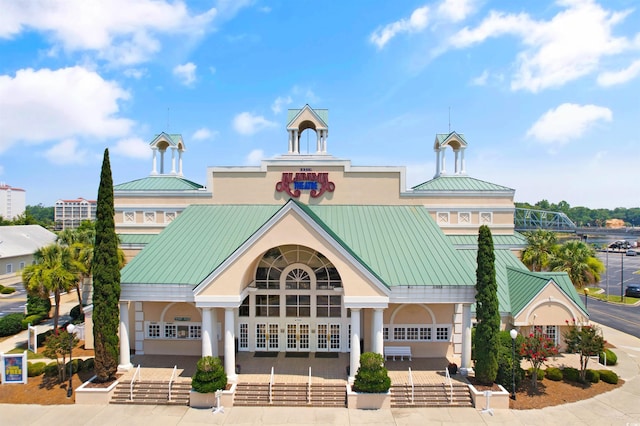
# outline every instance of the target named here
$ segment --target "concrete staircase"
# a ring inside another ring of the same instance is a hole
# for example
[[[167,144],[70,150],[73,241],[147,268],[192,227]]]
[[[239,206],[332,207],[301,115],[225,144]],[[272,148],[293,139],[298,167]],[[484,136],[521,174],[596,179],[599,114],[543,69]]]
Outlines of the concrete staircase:
[[[169,381],[141,381],[135,382],[133,389],[133,398],[131,400],[130,383],[119,383],[116,388],[110,402],[112,404],[147,405],[170,405],[189,406],[189,393],[191,389],[191,381],[179,381],[173,382],[171,390],[171,400],[169,400]]]
[[[308,385],[301,383],[274,383],[272,387],[272,401],[269,400],[269,383],[239,383],[237,386],[234,401],[234,406],[301,406],[324,407],[346,407],[346,388],[344,384],[312,384],[310,402],[308,399]]]
[[[467,407],[472,407],[473,405],[469,388],[466,384],[460,383],[453,383],[451,389],[448,385],[440,384],[423,384],[414,386],[414,393],[413,404],[411,401],[411,387],[408,385],[392,385],[391,390],[391,408],[414,407],[440,407],[444,406]]]

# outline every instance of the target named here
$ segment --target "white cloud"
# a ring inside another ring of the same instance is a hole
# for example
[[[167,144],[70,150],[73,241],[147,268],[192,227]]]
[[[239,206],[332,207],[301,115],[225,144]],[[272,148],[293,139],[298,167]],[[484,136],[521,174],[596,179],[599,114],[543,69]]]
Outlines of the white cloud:
[[[292,103],[292,98],[289,96],[283,97],[279,96],[273,103],[271,107],[272,110],[274,114],[279,114],[281,111],[283,106],[284,106],[288,105]]]
[[[131,120],[119,117],[119,103],[131,96],[116,83],[105,80],[95,72],[77,66],[57,70],[43,69],[37,70],[23,69],[16,72],[15,77],[0,74],[0,135],[0,152],[20,141],[35,143],[78,137],[89,137],[96,138],[119,137],[128,134],[133,124]]]
[[[215,138],[216,135],[217,137],[218,132],[209,130],[208,128],[201,128],[196,131],[192,136],[193,141],[194,140],[207,140]]]
[[[261,161],[264,157],[264,153],[263,150],[259,149],[253,149],[247,156],[245,160],[245,165],[259,165]]]
[[[611,110],[607,108],[594,105],[580,105],[568,103],[564,103],[556,108],[548,111],[528,130],[527,135],[536,139],[544,143],[558,143],[562,144],[566,143],[572,139],[580,138],[588,129],[600,121],[611,122],[613,114]]]
[[[261,116],[254,115],[248,112],[242,112],[234,117],[233,122],[233,126],[236,131],[241,134],[246,135],[251,135],[256,133],[264,129],[274,127],[276,126],[276,123],[270,121]]]
[[[489,75],[489,72],[485,69],[481,75],[476,77],[471,80],[471,84],[475,86],[486,86]]]
[[[0,0],[0,38],[13,38],[24,32],[35,31],[46,33],[54,44],[69,52],[86,51],[95,51],[100,58],[119,64],[133,64],[143,62],[160,49],[159,36],[163,34],[182,34],[190,36],[198,36],[204,33],[217,14],[217,10],[212,8],[200,14],[192,14],[182,0],[173,2],[149,0],[74,0],[44,3],[39,0]]]
[[[476,0],[443,0],[437,8],[437,14],[439,18],[452,22],[459,22],[465,19],[476,10]]]
[[[422,31],[427,27],[428,22],[429,6],[424,6],[414,10],[408,19],[401,19],[386,25],[384,27],[376,29],[370,36],[370,41],[378,47],[378,49],[382,49],[392,38],[401,33],[410,33]]]
[[[625,38],[613,36],[612,30],[615,25],[623,21],[630,11],[616,12],[606,10],[592,0],[565,0],[557,3],[566,8],[547,21],[535,21],[527,13],[509,14],[493,11],[476,27],[471,30],[467,27],[450,37],[451,46],[462,48],[483,42],[492,37],[511,35],[518,37],[526,48],[517,54],[515,67],[516,71],[511,83],[512,90],[527,90],[534,93],[547,88],[560,86],[594,72],[597,68],[602,57],[617,54],[632,47],[632,43]]]
[[[141,159],[152,158],[152,151],[150,148],[149,143],[138,137],[119,139],[116,144],[110,151],[117,155],[125,157]]]
[[[74,139],[66,139],[51,147],[45,151],[44,155],[51,163],[59,165],[81,164],[85,164],[89,155],[88,149],[78,149],[78,142]]]
[[[197,66],[191,62],[189,62],[184,64],[176,66],[173,70],[173,74],[178,77],[183,85],[187,86],[191,86],[195,83],[196,75],[195,76]]]
[[[599,75],[597,81],[599,85],[607,87],[610,86],[625,83],[637,77],[640,73],[640,60],[636,60],[628,67],[624,69],[617,71],[604,72]]]
[[[299,96],[303,98],[303,102],[310,105],[314,105],[319,102],[320,102],[320,98],[314,93],[312,89],[296,85],[295,84],[291,90],[292,94],[297,97]]]
[[[147,70],[143,68],[130,68],[125,70],[124,69],[123,74],[127,77],[132,78],[138,80],[147,75]]]

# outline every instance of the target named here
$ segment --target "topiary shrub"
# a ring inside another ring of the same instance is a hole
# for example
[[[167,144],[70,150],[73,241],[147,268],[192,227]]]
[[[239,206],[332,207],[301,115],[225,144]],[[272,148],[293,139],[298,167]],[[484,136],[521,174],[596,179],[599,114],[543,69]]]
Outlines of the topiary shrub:
[[[95,362],[94,358],[88,358],[83,361],[83,365],[84,371],[92,371],[94,368]]]
[[[45,376],[50,377],[55,377],[59,375],[59,370],[58,365],[56,361],[53,361],[46,365],[44,371]]]
[[[617,363],[617,356],[614,352],[607,348],[604,351],[599,354],[599,363],[603,364],[603,365],[616,365]],[[606,364],[605,363],[605,353],[606,355]]]
[[[391,385],[391,381],[387,370],[384,366],[384,359],[381,354],[369,352],[366,352],[360,355],[360,366],[356,374],[353,386],[354,392],[369,393],[387,393]]]
[[[68,373],[70,364],[71,364],[72,368],[72,374],[76,374],[79,370],[79,360],[77,359],[73,359],[73,360],[66,363],[64,369],[65,367],[65,372]]]
[[[193,390],[202,393],[211,393],[220,390],[225,390],[227,383],[227,377],[222,363],[219,358],[208,356],[202,358],[197,362],[196,371],[192,378],[192,386]]]
[[[598,383],[600,380],[600,375],[598,371],[597,370],[587,369],[585,372],[585,380],[590,383]]]
[[[46,367],[46,363],[44,362],[37,362],[33,363],[29,362],[27,364],[27,373],[28,377],[34,377],[42,375],[44,372]]]
[[[537,375],[537,380],[540,381],[544,379],[545,377],[545,370],[543,370],[539,369]],[[528,377],[532,377],[534,369],[533,368],[529,368],[527,371]]]
[[[1,295],[2,294],[11,294],[15,292],[16,290],[15,288],[11,287],[5,287],[0,290]]]
[[[22,321],[24,318],[24,314],[20,313],[13,313],[0,318],[0,337],[9,336],[19,333],[22,329]]]
[[[569,367],[565,367],[567,368],[562,369],[562,375],[564,380],[578,382],[579,380],[579,370],[575,368]]]
[[[33,326],[39,324],[45,318],[41,315],[37,314],[38,315],[31,315],[24,318],[21,323],[22,326],[22,330],[26,330],[30,324]]]
[[[617,384],[618,382],[618,375],[614,372],[610,370],[598,370],[599,375],[600,373],[600,378],[603,382],[611,384]]]
[[[70,314],[71,320],[74,324],[84,322],[84,313],[82,307],[79,305],[75,305],[70,311],[69,316]]]
[[[563,377],[562,371],[558,368],[554,367],[548,367],[545,371],[545,377],[550,380],[553,381],[561,381]]]

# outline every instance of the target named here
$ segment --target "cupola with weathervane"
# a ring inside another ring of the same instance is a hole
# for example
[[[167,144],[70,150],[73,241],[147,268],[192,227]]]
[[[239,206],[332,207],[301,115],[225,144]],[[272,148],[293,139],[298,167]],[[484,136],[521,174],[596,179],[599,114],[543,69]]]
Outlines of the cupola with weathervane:
[[[181,134],[169,134],[162,132],[155,137],[149,144],[153,152],[153,162],[151,175],[172,175],[183,176],[182,163],[182,155],[186,148]],[[169,148],[171,151],[171,168],[170,173],[166,171],[167,165],[165,159],[165,157]],[[178,154],[178,168],[176,171],[176,151]],[[159,168],[158,165],[158,153],[159,155]]]
[[[288,137],[288,155],[300,155],[300,139],[301,135],[305,130],[310,129],[314,130],[316,134],[316,150],[315,155],[327,155],[328,121],[328,109],[313,109],[307,104],[301,109],[288,109],[287,127]]]
[[[458,134],[455,131],[447,134],[437,134],[435,139],[434,148],[436,155],[436,172],[434,177],[438,177],[447,174],[446,170],[445,157],[447,147],[450,147],[454,153],[454,170],[453,174],[458,175],[466,175],[464,154],[467,144],[463,134]]]

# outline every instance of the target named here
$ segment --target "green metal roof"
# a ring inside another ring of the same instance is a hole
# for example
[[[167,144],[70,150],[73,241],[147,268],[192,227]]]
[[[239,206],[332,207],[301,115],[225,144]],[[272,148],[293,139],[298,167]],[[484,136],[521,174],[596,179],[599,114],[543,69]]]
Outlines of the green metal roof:
[[[468,263],[460,263],[456,257],[456,251],[424,208],[419,206],[306,206],[291,201],[287,203],[298,205],[309,220],[318,224],[387,286],[412,285],[473,286],[475,282],[473,270]],[[122,283],[181,284],[197,285],[212,272],[276,213],[288,206],[264,205],[191,205],[142,250],[122,271]]]
[[[440,176],[428,181],[413,187],[413,191],[508,191],[512,193],[513,189],[466,176],[460,175],[454,175],[452,176]]]
[[[204,186],[178,176],[151,176],[144,178],[120,184],[114,186],[114,191],[174,191],[195,190],[204,188]]]
[[[118,234],[118,237],[121,244],[148,244],[153,238],[157,236],[157,234]]]
[[[527,245],[527,240],[520,232],[515,232],[511,235],[492,235],[495,248],[501,248],[505,247],[520,248]],[[452,244],[458,248],[473,246],[477,247],[478,241],[478,235],[447,235],[447,237]]]
[[[495,263],[496,279],[498,290],[499,311],[503,313],[511,313],[510,285],[507,272],[508,268],[515,269],[527,270],[526,266],[508,249],[495,249]],[[476,249],[472,249],[458,250],[458,255],[466,260],[472,266],[474,273],[474,284],[475,282],[475,271],[477,268],[477,239],[476,242]]]
[[[512,312],[513,316],[518,315],[535,296],[552,280],[553,280],[564,293],[586,313],[586,310],[569,277],[565,272],[532,272],[527,269],[515,268],[507,268],[507,275],[508,279]]]
[[[450,137],[450,136],[455,135],[459,137],[463,141],[466,143],[466,140],[463,133],[458,133],[454,131],[454,132],[449,133],[445,134],[436,134],[436,138],[439,144],[440,144]]]
[[[164,136],[172,143],[173,146],[178,145],[178,143],[183,142],[182,139],[182,135],[180,134],[172,134],[164,133],[165,132],[158,134],[155,135],[153,140],[150,143],[150,145],[154,143],[159,137]]]
[[[307,107],[312,111],[328,126],[328,109],[314,109],[307,105]],[[300,109],[289,109],[287,115],[287,123],[290,123],[304,108]]]

